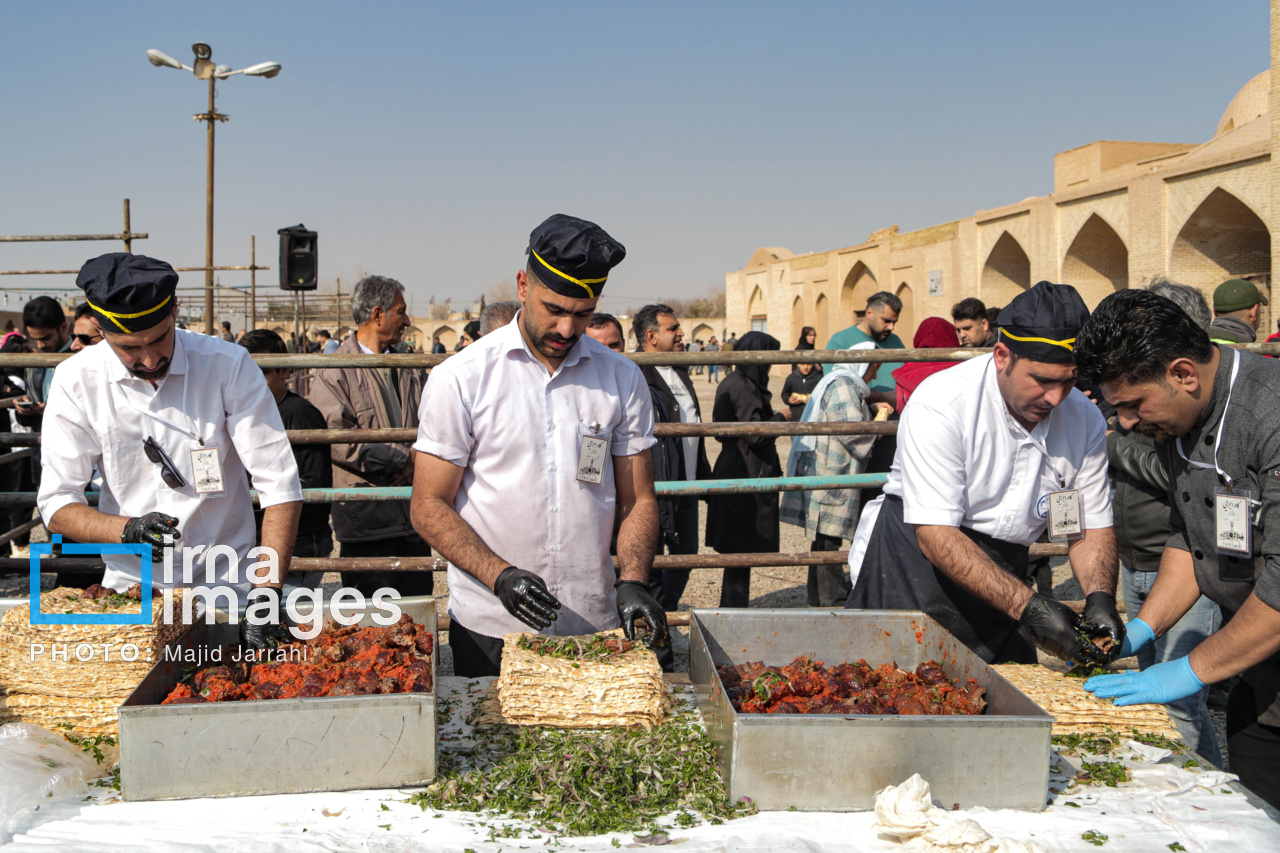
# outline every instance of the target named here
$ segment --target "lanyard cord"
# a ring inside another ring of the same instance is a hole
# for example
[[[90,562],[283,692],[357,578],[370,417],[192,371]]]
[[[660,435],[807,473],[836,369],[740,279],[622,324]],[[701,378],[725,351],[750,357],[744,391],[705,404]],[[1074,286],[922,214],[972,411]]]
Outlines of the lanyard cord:
[[[1222,415],[1219,420],[1218,431],[1214,446],[1214,460],[1212,465],[1191,460],[1185,455],[1180,436],[1176,440],[1176,445],[1178,452],[1182,459],[1192,466],[1197,468],[1214,470],[1230,489],[1233,484],[1233,480],[1220,466],[1218,462],[1218,452],[1223,436],[1227,412],[1240,365],[1240,353],[1238,349],[1233,349],[1234,360],[1230,376],[1228,392]]]

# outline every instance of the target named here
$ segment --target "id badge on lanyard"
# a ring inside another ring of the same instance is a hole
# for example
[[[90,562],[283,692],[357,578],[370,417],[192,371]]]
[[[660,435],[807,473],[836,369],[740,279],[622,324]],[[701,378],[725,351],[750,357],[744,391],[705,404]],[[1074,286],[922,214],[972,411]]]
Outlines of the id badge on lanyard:
[[[602,484],[604,477],[605,456],[609,448],[609,441],[605,439],[591,436],[581,436],[580,453],[577,468],[576,480],[594,484]]]
[[[1242,490],[1233,490],[1228,487],[1217,487],[1215,491],[1215,546],[1218,553],[1230,556],[1252,558],[1252,492]]]
[[[192,482],[195,493],[202,497],[216,497],[225,494],[225,486],[219,448],[215,445],[192,449],[190,453],[193,477]]]
[[[1062,542],[1082,538],[1084,534],[1079,489],[1064,489],[1049,493],[1048,531],[1050,542]]]

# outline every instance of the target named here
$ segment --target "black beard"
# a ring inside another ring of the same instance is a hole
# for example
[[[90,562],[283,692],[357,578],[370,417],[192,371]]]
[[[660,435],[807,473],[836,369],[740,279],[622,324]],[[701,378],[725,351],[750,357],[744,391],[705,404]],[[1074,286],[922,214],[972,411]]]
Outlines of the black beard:
[[[170,367],[170,361],[166,359],[160,366],[153,370],[145,370],[133,367],[129,368],[129,372],[135,377],[140,379],[152,381],[162,378],[166,375]]]

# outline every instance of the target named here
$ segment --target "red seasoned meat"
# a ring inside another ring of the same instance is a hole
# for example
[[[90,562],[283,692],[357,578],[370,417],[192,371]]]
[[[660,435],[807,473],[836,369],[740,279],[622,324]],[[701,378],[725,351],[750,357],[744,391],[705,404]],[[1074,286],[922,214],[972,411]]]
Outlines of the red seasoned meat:
[[[823,663],[820,661],[813,661],[806,657],[802,656],[798,656],[789,664],[782,668],[782,674],[789,680],[793,680],[799,676],[823,671]]]

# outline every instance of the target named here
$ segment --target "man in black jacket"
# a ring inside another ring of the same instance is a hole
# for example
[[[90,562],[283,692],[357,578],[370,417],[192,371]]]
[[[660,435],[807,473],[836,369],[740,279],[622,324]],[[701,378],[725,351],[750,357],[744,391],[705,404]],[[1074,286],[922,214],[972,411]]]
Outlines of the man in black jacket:
[[[687,367],[653,366],[641,366],[653,398],[656,422],[701,423],[701,414],[697,396]],[[660,439],[654,450],[654,480],[677,480],[690,481],[710,477],[710,468],[701,436],[677,439]],[[662,537],[669,554],[696,554],[698,550],[699,503],[695,496],[659,500]],[[649,304],[633,315],[633,330],[641,352],[683,352],[683,332],[672,308],[663,304]],[[667,612],[674,611],[688,582],[689,570],[663,570],[660,590],[655,588],[655,596]],[[666,472],[659,472],[659,456],[664,457],[662,464]]]
[[[287,389],[290,370],[264,368],[262,372],[275,399],[285,430],[326,429],[327,424],[323,415],[307,400]],[[293,557],[328,557],[333,550],[333,534],[329,524],[330,506],[324,503],[305,503],[301,511]],[[302,489],[332,488],[332,468],[328,445],[296,445],[292,448]],[[278,333],[265,329],[256,329],[244,333],[238,343],[253,354],[286,354],[286,345]],[[305,587],[320,587],[323,572],[307,572],[289,577],[288,582]],[[263,512],[259,510],[255,514],[260,536]]]

